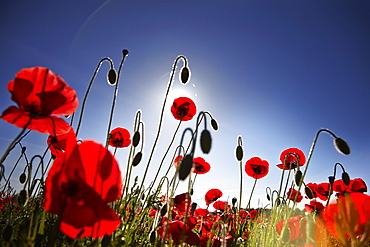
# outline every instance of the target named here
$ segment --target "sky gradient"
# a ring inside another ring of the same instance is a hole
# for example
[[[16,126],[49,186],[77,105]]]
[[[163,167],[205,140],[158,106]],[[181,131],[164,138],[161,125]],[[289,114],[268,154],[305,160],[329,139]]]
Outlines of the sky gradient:
[[[324,133],[320,135],[307,174],[306,182],[322,183],[333,173],[334,163],[341,162],[352,178],[360,177],[370,182],[370,45],[370,1],[226,1],[122,1],[118,0],[62,1],[42,1],[0,1],[0,27],[1,33],[0,108],[4,110],[13,103],[5,85],[24,67],[45,66],[59,74],[76,91],[81,101],[98,62],[103,56],[112,58],[117,70],[123,49],[129,49],[129,54],[122,70],[119,93],[113,124],[132,130],[136,111],[141,108],[145,125],[145,149],[142,164],[133,171],[140,179],[156,133],[163,100],[173,62],[179,54],[187,56],[192,74],[191,81],[185,86],[178,82],[178,70],[184,65],[180,61],[166,110],[164,128],[149,171],[148,181],[154,175],[178,123],[172,116],[169,109],[174,97],[185,96],[192,98],[200,111],[209,111],[219,123],[219,131],[211,133],[213,140],[211,153],[203,155],[198,145],[195,156],[201,156],[211,164],[211,172],[197,177],[193,199],[202,206],[206,190],[217,188],[224,192],[224,201],[239,196],[239,165],[234,156],[238,135],[242,136],[244,151],[243,165],[251,157],[258,156],[270,163],[270,174],[258,181],[252,203],[253,207],[266,205],[265,187],[278,189],[281,171],[277,167],[281,151],[296,146],[307,155],[316,132],[322,128],[328,128],[348,142],[352,152],[349,156],[341,155],[334,150],[332,137]],[[104,142],[113,90],[106,82],[107,64],[103,64],[88,99],[79,138]],[[44,152],[46,136],[33,132],[24,142],[30,157]],[[3,121],[0,130],[0,153],[4,150],[20,130]],[[254,180],[243,173],[243,207],[248,200]],[[117,151],[120,166],[125,170],[128,150]],[[8,174],[18,154],[7,159],[4,165]],[[181,132],[187,127],[195,128],[194,120],[181,125]],[[166,170],[173,154],[173,150],[164,162]],[[179,185],[178,193],[184,193],[186,186]],[[174,142],[179,145],[180,134]]]

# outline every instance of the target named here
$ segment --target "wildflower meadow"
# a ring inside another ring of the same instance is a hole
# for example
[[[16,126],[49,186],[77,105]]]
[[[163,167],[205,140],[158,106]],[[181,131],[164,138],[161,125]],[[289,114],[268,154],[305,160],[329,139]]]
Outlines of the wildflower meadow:
[[[293,146],[280,151],[280,164],[273,164],[261,157],[245,158],[242,135],[235,136],[237,144],[234,150],[235,160],[229,161],[238,165],[240,170],[240,178],[235,178],[235,186],[239,188],[239,195],[225,200],[219,199],[225,195],[221,188],[210,187],[204,196],[205,208],[192,200],[193,193],[197,188],[197,179],[212,169],[206,155],[223,155],[219,153],[212,153],[212,136],[222,129],[222,124],[206,109],[198,109],[196,100],[183,96],[174,99],[170,107],[166,107],[169,93],[174,83],[187,84],[191,79],[191,71],[187,58],[181,54],[174,59],[162,105],[158,123],[143,123],[141,109],[132,118],[132,126],[113,126],[113,121],[119,89],[121,72],[129,51],[124,48],[118,68],[114,67],[112,59],[106,57],[99,61],[82,99],[78,98],[73,84],[69,84],[56,72],[44,67],[32,67],[14,71],[16,77],[6,85],[14,104],[1,112],[2,125],[11,124],[19,128],[19,132],[2,155],[0,165],[0,246],[200,246],[204,247],[229,246],[260,246],[264,247],[283,246],[313,247],[330,246],[359,247],[370,246],[370,197],[367,193],[366,182],[356,174],[353,178],[341,163],[333,164],[333,174],[327,174],[328,181],[306,181],[306,175],[319,135],[329,135],[333,140],[333,146],[340,155],[351,155],[350,145],[344,140],[345,133],[338,134],[329,129],[320,129],[314,134],[310,150],[306,153],[298,147]],[[107,73],[107,86],[113,87],[114,93],[112,100],[107,129],[98,129],[106,135],[105,143],[90,139],[79,139],[79,131],[83,128],[84,110],[89,100],[95,100],[88,97],[97,73]],[[280,170],[281,174],[279,187],[266,187],[267,206],[255,208],[251,207],[254,191],[258,184],[272,169]],[[46,135],[45,152],[29,157],[25,143],[31,131]],[[165,115],[173,116],[178,123],[171,143],[161,143],[159,137],[164,130],[163,125]],[[149,124],[157,124],[158,128],[153,143],[145,143],[152,150],[144,154],[143,149],[146,137],[145,126]],[[244,193],[243,176],[253,178],[251,194]],[[15,167],[23,166],[17,182],[20,189],[16,191],[14,181]],[[159,167],[153,171],[151,164],[155,155],[161,155]],[[115,157],[121,149],[128,149],[128,154],[125,160]],[[138,166],[145,167],[141,176],[133,176],[133,171]],[[181,182],[187,184],[187,193],[178,193],[178,187]],[[159,145],[166,145],[166,153],[154,152]],[[18,159],[9,159],[9,153],[19,153]],[[101,68],[102,63],[107,63],[111,66],[106,72]],[[193,122],[193,128],[181,126],[185,122]],[[148,178],[149,171],[155,174],[154,178]],[[180,137],[180,143],[175,143],[175,137]],[[171,162],[164,162],[166,157],[171,157]],[[309,203],[303,203],[303,199],[308,199]],[[244,205],[242,198],[248,198]]]

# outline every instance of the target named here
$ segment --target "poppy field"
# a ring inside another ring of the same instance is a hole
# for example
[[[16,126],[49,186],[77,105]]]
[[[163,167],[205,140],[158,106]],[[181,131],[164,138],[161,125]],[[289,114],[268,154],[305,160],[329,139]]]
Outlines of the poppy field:
[[[212,153],[212,133],[219,130],[219,123],[211,113],[197,108],[196,102],[185,96],[174,99],[170,108],[165,107],[172,83],[186,84],[192,79],[186,56],[180,55],[174,60],[160,115],[157,133],[150,151],[144,159],[143,149],[145,137],[145,126],[141,118],[142,111],[137,111],[131,131],[126,127],[112,125],[119,85],[121,69],[129,51],[123,49],[121,62],[117,71],[109,58],[102,59],[94,72],[83,99],[78,99],[76,91],[56,72],[44,67],[24,68],[17,72],[14,79],[8,83],[7,88],[15,105],[3,110],[1,116],[2,120],[19,128],[19,132],[1,156],[0,169],[0,246],[199,246],[203,247],[246,246],[283,246],[316,247],[331,246],[358,247],[370,246],[370,198],[365,180],[358,177],[352,178],[341,163],[336,163],[326,182],[306,181],[305,177],[319,136],[325,133],[333,138],[333,146],[341,155],[350,155],[351,151],[346,141],[328,129],[321,129],[317,132],[308,154],[295,146],[280,151],[280,164],[272,166],[260,157],[245,159],[242,136],[238,136],[234,162],[240,165],[240,195],[227,200],[220,200],[224,194],[221,188],[209,188],[204,197],[206,207],[201,207],[191,200],[197,177],[209,172],[211,168],[205,157],[196,157],[195,152],[206,154]],[[103,73],[99,68],[104,61],[111,65],[107,73],[107,82],[115,89],[107,130],[105,143],[79,139],[79,133],[89,93],[97,73]],[[164,156],[172,157],[170,165],[162,162],[151,181],[147,181],[151,163],[161,133],[165,114],[170,115],[179,122],[174,136],[181,136],[181,143],[177,146],[171,141]],[[269,173],[270,169],[282,171],[279,188],[266,188],[266,194],[269,204],[262,208],[252,208],[253,192],[259,181]],[[32,130],[47,136],[44,153],[28,159],[26,147],[22,144]],[[251,195],[243,194],[242,178],[246,175],[254,179]],[[129,150],[127,164],[119,166],[125,162],[116,158],[116,152],[121,148]],[[134,177],[131,172],[139,165],[145,167],[143,175]],[[17,175],[22,188],[16,191],[10,179]],[[196,127],[180,130],[181,122],[193,121]],[[177,189],[181,181],[187,183],[187,192],[178,194]],[[20,175],[14,173],[15,168],[20,165],[20,160],[27,164]],[[18,160],[9,159],[10,152],[20,152]],[[248,203],[242,204],[242,197],[248,198]],[[309,203],[302,205],[304,199],[309,199]],[[160,171],[165,171],[165,176],[159,176]]]

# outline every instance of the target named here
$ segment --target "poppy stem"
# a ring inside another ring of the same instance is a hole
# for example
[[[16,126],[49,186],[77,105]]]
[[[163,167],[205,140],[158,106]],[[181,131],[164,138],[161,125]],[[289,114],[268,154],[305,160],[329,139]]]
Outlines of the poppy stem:
[[[250,208],[250,204],[253,193],[257,182],[257,177],[254,182],[254,185],[253,185],[251,193],[247,207],[249,211]]]

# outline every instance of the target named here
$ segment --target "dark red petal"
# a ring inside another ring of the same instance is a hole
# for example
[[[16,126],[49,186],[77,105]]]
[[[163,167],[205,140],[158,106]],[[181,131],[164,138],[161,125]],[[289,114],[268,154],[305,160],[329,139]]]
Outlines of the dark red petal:
[[[15,78],[15,80],[10,81],[8,84],[8,89],[12,95],[11,98],[14,102],[16,102],[19,107],[21,108],[26,101],[28,97],[31,93],[33,89],[33,85],[30,81],[22,79]]]

